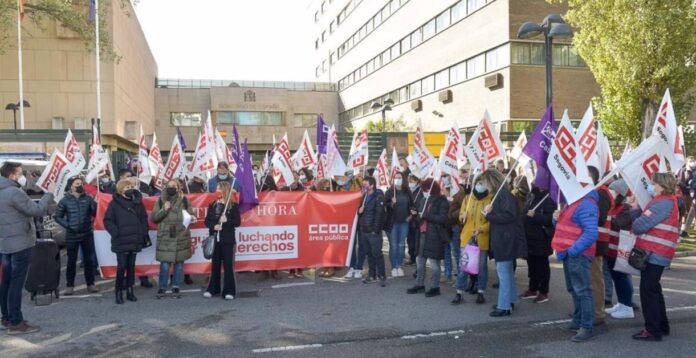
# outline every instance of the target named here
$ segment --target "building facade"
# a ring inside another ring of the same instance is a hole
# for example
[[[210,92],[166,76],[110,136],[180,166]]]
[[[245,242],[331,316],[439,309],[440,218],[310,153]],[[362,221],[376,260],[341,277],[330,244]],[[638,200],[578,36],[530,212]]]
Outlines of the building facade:
[[[493,121],[502,124],[503,131],[519,131],[532,129],[545,110],[545,78],[543,37],[526,40],[517,40],[517,29],[525,21],[541,22],[546,14],[566,12],[565,6],[550,4],[543,0],[385,0],[375,1],[353,0],[315,0],[309,10],[314,12],[315,30],[315,75],[318,81],[334,81],[338,83],[340,127],[364,128],[369,121],[381,121],[381,112],[371,109],[374,102],[383,104],[387,98],[393,101],[392,110],[385,113],[388,120],[403,121],[402,126],[410,129],[420,122],[426,131],[444,131],[456,120],[460,128],[473,128],[487,109]],[[554,42],[553,50],[554,104],[558,117],[566,107],[572,120],[580,120],[592,96],[599,96],[599,89],[591,73],[568,40]]]

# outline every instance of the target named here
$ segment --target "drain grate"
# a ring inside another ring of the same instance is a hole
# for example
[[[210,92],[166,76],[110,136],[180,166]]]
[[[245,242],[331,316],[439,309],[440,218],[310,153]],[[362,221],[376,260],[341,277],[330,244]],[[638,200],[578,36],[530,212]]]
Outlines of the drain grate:
[[[259,290],[255,290],[251,291],[243,291],[239,292],[237,296],[240,298],[255,298],[259,297]]]

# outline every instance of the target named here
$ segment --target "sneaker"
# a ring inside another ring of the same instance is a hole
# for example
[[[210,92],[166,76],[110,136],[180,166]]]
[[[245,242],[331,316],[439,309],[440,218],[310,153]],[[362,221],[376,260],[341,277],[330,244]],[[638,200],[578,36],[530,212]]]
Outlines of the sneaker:
[[[211,293],[206,291],[203,295],[204,298],[212,298],[212,294]]]
[[[633,339],[643,341],[661,341],[663,337],[653,335],[645,329],[640,332],[632,336]]]
[[[156,296],[157,299],[160,299],[166,297],[166,290],[161,288],[159,289],[158,290]]]
[[[92,293],[98,293],[99,291],[99,289],[94,285],[91,285],[87,286],[87,292]]]
[[[234,300],[234,296],[229,294],[228,294],[224,296],[224,299],[227,300]]]
[[[534,300],[534,303],[544,303],[549,301],[549,298],[547,294],[542,294],[540,292]]]
[[[37,332],[41,329],[37,326],[35,326],[29,325],[27,321],[21,321],[19,324],[15,325],[10,325],[8,328],[8,334],[11,335],[17,335],[33,333]]]
[[[496,309],[489,314],[490,317],[499,317],[510,316],[511,314],[511,310],[506,310]]]
[[[181,290],[177,287],[173,287],[172,290],[172,297],[177,299],[182,297],[180,291]]]
[[[620,309],[623,305],[619,303],[617,303],[617,304],[610,308],[604,309],[605,313],[610,314],[611,314],[616,311]]]
[[[425,292],[425,297],[433,297],[438,296],[440,295],[440,291],[439,287],[435,288],[432,288]]]
[[[414,286],[408,289],[407,290],[407,294],[411,294],[424,293],[425,291],[425,287],[423,286]]]
[[[366,284],[370,284],[376,282],[376,278],[370,277],[369,276],[367,277],[366,278],[362,280],[362,283]]]
[[[635,315],[633,310],[632,307],[624,306],[626,305],[621,305],[621,307],[615,311],[614,311],[610,314],[612,318],[619,319],[631,319],[635,318]]]
[[[533,299],[537,297],[538,295],[536,291],[532,291],[528,290],[518,297],[521,299]]]
[[[568,331],[577,332],[580,328],[580,326],[572,321],[570,322],[564,326],[563,327],[562,329]]]
[[[397,277],[404,277],[404,272],[402,268],[397,268]]]
[[[592,331],[585,328],[580,328],[577,332],[577,333],[572,339],[573,342],[580,343],[588,341],[593,335]]]
[[[344,278],[349,279],[354,278],[355,272],[355,271],[351,266],[347,272],[344,277]]]
[[[390,277],[394,278],[398,277],[398,270],[395,268],[394,267],[391,271]]]
[[[7,330],[9,327],[11,325],[9,320],[4,320],[4,318],[1,322],[0,329],[5,330]]]
[[[362,271],[360,270],[354,270],[354,276],[352,277],[359,279],[363,278],[362,277]]]
[[[65,296],[72,296],[74,292],[74,288],[72,287],[66,287],[66,288],[63,294]]]

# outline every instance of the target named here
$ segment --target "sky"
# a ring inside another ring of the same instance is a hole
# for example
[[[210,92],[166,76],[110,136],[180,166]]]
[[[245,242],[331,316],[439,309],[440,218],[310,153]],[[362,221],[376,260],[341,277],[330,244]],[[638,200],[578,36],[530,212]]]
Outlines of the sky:
[[[307,10],[310,0],[139,0],[135,6],[135,10],[158,66],[158,78],[253,80],[295,81],[313,81],[314,75],[313,53],[314,38],[312,34],[313,18]]]

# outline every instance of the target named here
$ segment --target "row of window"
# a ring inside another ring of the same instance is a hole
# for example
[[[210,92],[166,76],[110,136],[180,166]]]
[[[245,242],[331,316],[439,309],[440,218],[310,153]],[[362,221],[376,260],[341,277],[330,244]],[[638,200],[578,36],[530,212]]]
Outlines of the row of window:
[[[338,82],[340,91],[372,73],[395,59],[441,32],[487,4],[496,0],[462,0],[448,8],[421,26],[351,73],[346,76]],[[338,58],[343,57],[339,47],[339,51]]]
[[[391,0],[372,17],[357,31],[344,42],[337,50],[338,58],[340,58],[351,49],[370,34],[400,8],[408,2],[408,0]]]
[[[329,33],[333,33],[339,25],[345,21],[345,20],[353,11],[356,8],[360,5],[363,0],[351,0],[339,13],[336,18],[337,19],[332,20],[328,29]],[[318,49],[322,43],[324,43],[328,38],[327,30],[323,30],[321,34],[315,41],[315,49]],[[324,14],[326,6],[326,1],[323,1],[321,7],[321,13]],[[319,18],[319,9],[315,14],[315,22],[318,22]]]
[[[282,116],[282,112],[247,112],[217,111],[217,123],[221,125],[231,125],[233,124],[243,126],[278,126],[283,125]],[[202,113],[198,112],[172,112],[170,115],[170,122],[172,126],[185,127],[200,127],[202,123]],[[296,127],[315,127],[317,122],[317,113],[297,113],[293,115],[293,125]]]
[[[395,104],[403,103],[434,92],[499,69],[508,66],[510,62],[510,48],[509,44],[505,44],[451,66],[384,95],[369,101],[343,112],[339,115],[339,119],[343,122],[352,120],[374,112],[371,107],[374,102],[384,103],[385,100],[389,98],[393,100]]]
[[[544,43],[535,43],[513,42],[511,45],[511,64],[545,65]],[[586,64],[577,52],[577,50],[574,46],[567,44],[553,44],[552,60],[554,66],[571,67],[586,67]]]
[[[322,15],[326,12],[327,6],[327,0],[321,2],[320,9],[319,9],[316,11],[314,16],[315,22],[318,22],[320,17],[320,15]],[[328,3],[329,4],[333,3],[333,0],[329,0]]]

